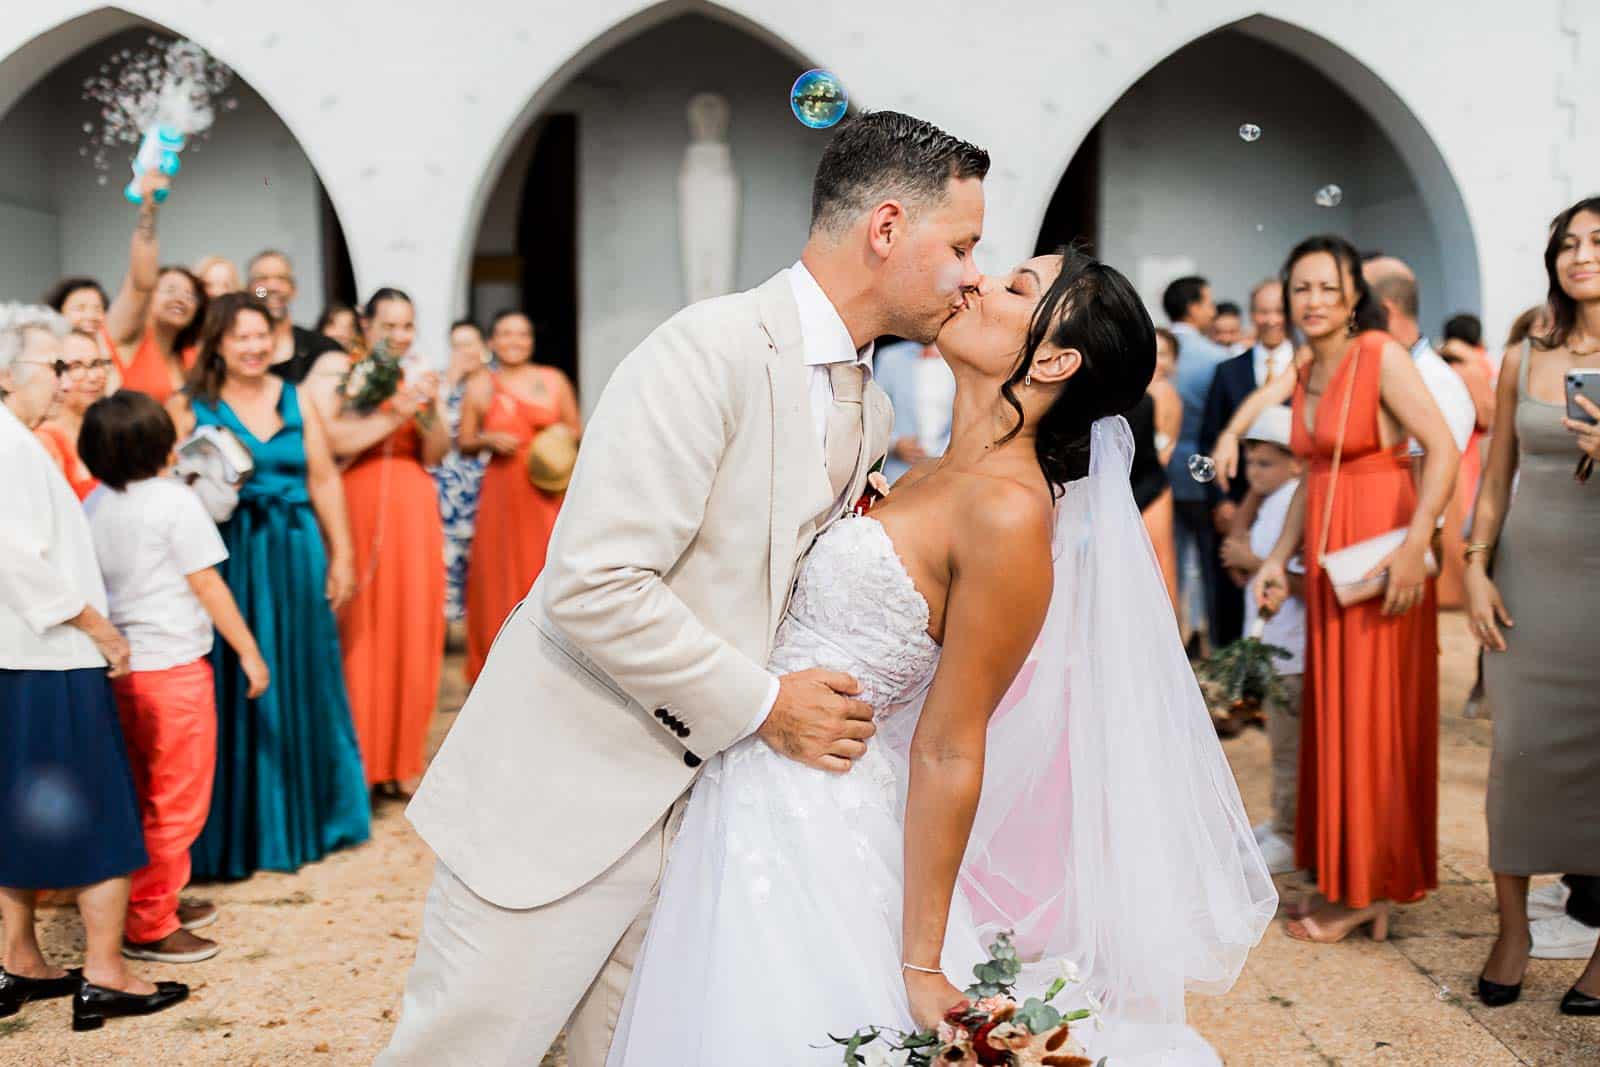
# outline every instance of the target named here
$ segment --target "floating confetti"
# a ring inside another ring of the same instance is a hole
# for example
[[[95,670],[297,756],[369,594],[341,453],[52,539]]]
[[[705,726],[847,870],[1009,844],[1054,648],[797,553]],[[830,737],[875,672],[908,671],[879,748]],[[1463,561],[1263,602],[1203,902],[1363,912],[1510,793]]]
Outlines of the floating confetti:
[[[1261,128],[1254,124],[1247,123],[1240,126],[1238,132],[1240,139],[1248,143],[1252,143],[1260,139],[1262,132]]]
[[[1214,461],[1207,455],[1196,453],[1188,457],[1187,467],[1192,478],[1196,481],[1202,483],[1210,483],[1216,478],[1216,469]]]
[[[1330,208],[1336,207],[1341,203],[1343,194],[1341,187],[1335,184],[1328,184],[1319,189],[1315,195],[1315,202],[1319,207]]]
[[[791,107],[796,117],[805,125],[814,129],[824,129],[836,125],[844,116],[848,107],[848,100],[843,87],[835,75],[825,70],[813,69],[798,77],[791,90]]]

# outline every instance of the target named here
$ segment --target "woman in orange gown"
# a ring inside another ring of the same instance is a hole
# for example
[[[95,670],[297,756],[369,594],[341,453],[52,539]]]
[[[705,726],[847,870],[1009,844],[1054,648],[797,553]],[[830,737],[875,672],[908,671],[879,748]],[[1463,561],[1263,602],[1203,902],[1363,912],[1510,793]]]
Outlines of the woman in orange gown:
[[[384,340],[406,369],[406,379],[395,396],[380,409],[365,415],[340,411],[339,384],[351,358],[341,351],[323,355],[306,380],[326,421],[333,454],[345,465],[342,480],[352,538],[356,591],[337,615],[345,676],[368,783],[387,795],[406,795],[422,773],[428,727],[437,702],[444,638],[443,535],[434,484],[425,467],[434,465],[449,451],[449,437],[437,404],[437,378],[412,351],[416,323],[411,299],[397,289],[380,289],[365,307],[364,324],[368,351]]]
[[[564,495],[543,492],[531,485],[525,466],[527,447],[540,430],[562,422],[577,436],[582,430],[573,386],[558,369],[533,363],[534,337],[531,321],[519,312],[501,312],[491,326],[489,346],[498,361],[498,370],[472,378],[463,405],[458,447],[465,454],[487,453],[492,457],[481,484],[478,515],[468,571],[466,594],[468,683],[475,681],[499,626],[527,592],[543,568],[550,535]]]
[[[201,282],[186,267],[168,266],[161,268],[154,290],[147,297],[148,313],[135,330],[122,336],[110,335],[112,354],[120,384],[117,388],[143,391],[162,404],[182,387],[188,370],[195,361],[199,334],[204,321],[207,299]]]
[[[1363,279],[1356,250],[1340,237],[1314,237],[1295,248],[1284,269],[1286,306],[1307,343],[1294,376],[1285,375],[1252,394],[1228,428],[1233,439],[1268,403],[1280,403],[1293,389],[1292,449],[1307,462],[1307,472],[1291,505],[1282,537],[1257,576],[1257,593],[1264,605],[1280,603],[1287,588],[1286,562],[1304,543],[1308,621],[1296,848],[1299,865],[1314,871],[1323,901],[1307,900],[1287,929],[1297,939],[1331,943],[1368,924],[1377,940],[1387,936],[1390,903],[1417,901],[1437,885],[1438,644],[1435,595],[1424,564],[1437,521],[1450,498],[1459,458],[1445,422],[1407,352],[1377,327],[1381,312]],[[1327,554],[1404,526],[1405,542],[1387,559],[1388,586],[1377,598],[1341,607],[1321,563],[1325,525]],[[1408,436],[1426,450],[1419,491],[1408,458]],[[1336,479],[1331,464],[1342,433],[1343,442]]]

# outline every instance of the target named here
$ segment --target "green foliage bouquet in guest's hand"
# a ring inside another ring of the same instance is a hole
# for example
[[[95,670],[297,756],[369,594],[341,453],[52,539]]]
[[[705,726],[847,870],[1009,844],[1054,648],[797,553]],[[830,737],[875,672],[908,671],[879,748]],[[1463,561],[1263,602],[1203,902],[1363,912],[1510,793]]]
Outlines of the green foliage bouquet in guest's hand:
[[[1214,709],[1236,715],[1255,715],[1266,702],[1283,702],[1285,693],[1274,661],[1291,658],[1291,651],[1261,640],[1266,616],[1256,618],[1249,634],[1219,650],[1197,668],[1197,672],[1210,686],[1214,696]]]
[[[386,340],[380,340],[368,354],[352,361],[341,380],[339,390],[342,412],[367,415],[380,410],[389,410],[397,393],[406,382],[406,372],[401,360],[393,354]],[[431,429],[434,422],[432,402],[419,406],[414,417],[424,430]]]
[[[404,372],[400,360],[393,355],[386,340],[377,343],[370,353],[352,361],[341,380],[339,390],[342,411],[366,416],[382,408],[393,399],[404,379]]]
[[[1097,1018],[1101,1005],[1093,993],[1086,994],[1090,1008],[1063,1014],[1050,1003],[1069,984],[1081,981],[1072,963],[1063,961],[1061,974],[1041,997],[1030,997],[1019,1004],[1013,993],[1022,969],[1009,933],[1002,933],[990,947],[991,958],[974,969],[975,983],[965,991],[967,999],[950,1009],[936,1029],[910,1033],[887,1027],[867,1026],[846,1037],[828,1036],[843,1049],[843,1063],[849,1067],[931,1067],[944,1064],[1003,1065],[1010,1067],[1093,1067],[1082,1046],[1071,1034],[1071,1023]]]

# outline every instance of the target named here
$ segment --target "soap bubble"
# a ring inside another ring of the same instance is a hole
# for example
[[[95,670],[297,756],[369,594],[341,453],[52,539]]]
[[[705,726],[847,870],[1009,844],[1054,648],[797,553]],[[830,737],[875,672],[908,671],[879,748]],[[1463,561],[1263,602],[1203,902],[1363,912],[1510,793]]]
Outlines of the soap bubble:
[[[1246,142],[1255,142],[1261,137],[1262,131],[1260,127],[1254,124],[1247,123],[1240,126],[1238,132],[1240,138]]]
[[[25,783],[19,791],[19,803],[12,813],[20,826],[33,836],[50,839],[68,838],[86,824],[91,813],[83,791],[72,775],[63,768],[55,766],[42,766],[23,776]]]
[[[1315,202],[1319,207],[1332,208],[1337,206],[1342,202],[1342,188],[1336,184],[1328,184],[1319,189],[1315,195]]]
[[[263,300],[267,298],[268,294],[267,288],[263,285],[257,285],[253,290],[253,294],[255,298]]]
[[[794,115],[805,125],[814,129],[824,129],[836,125],[844,116],[848,107],[848,100],[843,87],[835,75],[825,70],[813,69],[798,77],[791,90],[791,105]]]
[[[1197,453],[1189,456],[1187,462],[1187,467],[1192,478],[1196,481],[1202,483],[1211,483],[1216,477],[1216,469],[1214,461],[1207,455]]]
[[[225,99],[222,105],[225,111],[233,111],[237,110],[239,103],[237,99],[231,97]]]
[[[1258,223],[1255,227],[1256,232],[1264,232],[1264,225]]]
[[[97,177],[97,184],[103,186],[108,183],[108,177],[103,174]]]

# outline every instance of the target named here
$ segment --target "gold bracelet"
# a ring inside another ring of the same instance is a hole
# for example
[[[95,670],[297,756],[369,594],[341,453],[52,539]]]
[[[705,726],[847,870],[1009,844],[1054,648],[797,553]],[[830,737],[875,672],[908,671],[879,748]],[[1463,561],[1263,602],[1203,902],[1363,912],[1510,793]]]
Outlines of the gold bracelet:
[[[1470,562],[1473,556],[1481,553],[1487,555],[1493,552],[1493,544],[1488,542],[1471,542],[1464,545],[1463,556],[1464,563]]]

